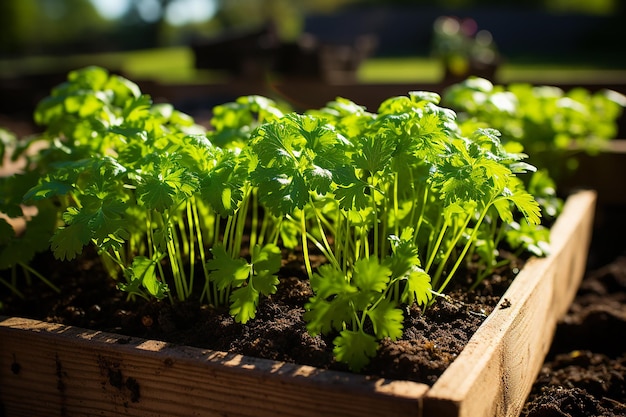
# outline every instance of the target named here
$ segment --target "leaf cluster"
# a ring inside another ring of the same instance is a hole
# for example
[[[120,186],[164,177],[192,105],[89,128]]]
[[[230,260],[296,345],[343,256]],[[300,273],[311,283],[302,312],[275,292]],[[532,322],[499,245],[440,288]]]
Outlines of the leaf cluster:
[[[8,181],[3,187],[24,198],[2,203],[2,209],[17,213],[17,203],[37,204],[55,225],[45,238],[56,258],[70,260],[80,257],[88,244],[96,248],[101,260],[120,289],[133,297],[181,300],[195,298],[216,306],[226,306],[239,323],[254,319],[259,301],[277,291],[283,248],[300,250],[314,295],[305,307],[305,317],[311,334],[335,334],[335,357],[358,371],[375,355],[380,339],[402,337],[405,306],[415,303],[426,308],[471,259],[483,261],[475,286],[503,260],[498,256],[501,245],[544,254],[547,238],[540,225],[541,207],[519,176],[535,169],[523,160],[527,156],[502,144],[500,131],[482,125],[468,133],[451,109],[440,106],[440,98],[436,93],[416,91],[384,101],[374,113],[342,97],[321,108],[298,113],[265,97],[249,96],[215,107],[208,131],[168,104],[156,104],[133,83],[96,66],[74,71],[36,109],[35,118],[46,130],[37,140],[46,144],[29,162],[28,181]],[[549,201],[553,189],[548,182],[536,180],[532,186]],[[312,267],[309,254],[313,249],[325,256],[326,263],[316,270]]]
[[[501,132],[503,142],[510,147],[523,147],[527,153],[531,155],[531,162],[539,168],[548,169],[552,177],[557,178],[576,168],[574,152],[585,152],[593,154],[602,149],[618,132],[617,122],[626,104],[626,97],[614,91],[606,89],[594,92],[579,86],[568,91],[552,86],[515,83],[506,86],[493,84],[486,79],[471,77],[466,80],[448,87],[443,95],[443,103],[459,113],[459,123],[464,131],[468,132],[486,126],[497,129]],[[554,166],[557,158],[566,162],[564,167]]]

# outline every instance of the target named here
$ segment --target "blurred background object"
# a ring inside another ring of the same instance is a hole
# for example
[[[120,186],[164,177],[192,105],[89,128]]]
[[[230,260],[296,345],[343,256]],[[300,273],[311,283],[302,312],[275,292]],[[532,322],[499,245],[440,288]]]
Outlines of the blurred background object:
[[[450,16],[441,16],[435,20],[433,30],[432,54],[441,60],[445,71],[444,79],[446,83],[460,82],[472,75],[492,80],[495,78],[495,74],[499,61],[499,56],[495,42],[491,33],[483,29],[479,30],[477,23],[473,18],[460,19]]]
[[[626,2],[615,0],[447,0],[435,2],[423,0],[1,0],[0,9],[0,126],[28,119],[36,103],[65,78],[68,71],[88,65],[100,65],[136,81],[145,92],[193,113],[207,111],[211,106],[247,94],[274,95],[305,107],[314,107],[340,96],[347,96],[369,108],[375,108],[382,98],[420,88],[438,92],[469,75],[479,75],[499,84],[521,81],[539,84],[578,85],[590,86],[593,90],[611,86],[622,92],[626,83],[626,55],[623,41],[626,37]]]

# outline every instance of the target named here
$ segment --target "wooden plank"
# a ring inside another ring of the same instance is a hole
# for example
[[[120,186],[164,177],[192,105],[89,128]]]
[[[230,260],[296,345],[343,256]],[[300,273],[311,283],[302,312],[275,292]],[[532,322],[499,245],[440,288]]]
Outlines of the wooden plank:
[[[518,416],[552,341],[557,321],[565,313],[573,298],[584,273],[586,258],[591,235],[596,193],[592,191],[584,191],[572,196],[551,232],[551,256],[540,259],[531,259],[516,278],[494,311],[475,334],[455,361],[429,391],[424,400],[425,416],[454,416],[463,417],[486,416]]]
[[[626,206],[626,139],[614,139],[609,142],[606,148],[592,154],[580,152],[575,155],[578,166],[577,170],[570,175],[565,177],[558,185],[558,189],[563,191],[574,190],[581,188],[589,188],[595,190],[598,195],[598,206]],[[622,118],[626,119],[626,115]]]
[[[283,363],[135,338],[129,339],[116,335],[20,318],[0,318],[0,404],[4,405],[5,416],[119,416],[290,416],[397,416],[418,415],[420,400],[429,386],[411,382],[386,380]]]

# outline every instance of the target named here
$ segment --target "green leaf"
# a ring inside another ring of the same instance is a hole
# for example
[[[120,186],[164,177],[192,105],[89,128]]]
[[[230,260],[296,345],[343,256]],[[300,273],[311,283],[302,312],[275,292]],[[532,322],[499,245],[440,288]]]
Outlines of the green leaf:
[[[149,209],[153,209],[160,212],[164,212],[174,205],[174,197],[176,194],[176,189],[166,182],[165,182],[153,177],[148,177],[137,186],[137,197],[138,201]]]
[[[253,287],[266,296],[273,294],[277,291],[277,287],[279,280],[276,274],[279,270],[281,266],[281,252],[279,247],[274,244],[268,244],[262,247],[255,245],[252,251],[252,266],[254,274],[251,279]]]
[[[226,251],[222,244],[216,244],[211,250],[213,258],[206,262],[206,267],[211,272],[210,277],[216,284],[220,290],[224,290],[231,286],[235,287],[239,286],[247,280],[251,270],[251,266],[244,258],[233,259]]]
[[[382,293],[387,287],[391,274],[391,270],[386,266],[379,263],[378,259],[374,257],[359,259],[354,266],[354,273],[352,279],[354,284],[363,292],[377,292]]]
[[[514,219],[513,213],[511,209],[511,202],[507,199],[497,199],[494,201],[494,205],[497,211],[499,216],[504,223],[511,223]]]
[[[27,220],[25,232],[16,237],[12,227],[5,231],[0,230],[0,269],[4,269],[9,268],[20,263],[29,264],[32,260],[36,253],[42,252],[49,249],[50,240],[57,226],[57,208],[51,201],[42,201],[37,204],[37,214]],[[0,218],[0,229],[3,229],[2,224],[8,225],[4,219]]]
[[[117,234],[121,230],[125,229],[124,213],[127,205],[122,201],[111,199],[103,200],[101,205],[97,209],[89,222],[90,227],[94,233],[94,238],[98,239],[102,239],[109,236]]]
[[[51,240],[51,248],[56,258],[62,260],[71,260],[81,253],[82,253],[83,247],[89,243],[91,239],[91,232],[87,224],[83,222],[77,222],[64,227],[58,228]]]
[[[389,163],[395,150],[395,144],[390,135],[368,135],[359,143],[360,148],[353,158],[355,166],[372,174],[387,170],[391,167]]]
[[[168,290],[167,285],[162,282],[157,278],[156,271],[156,261],[144,256],[137,256],[133,258],[131,269],[133,279],[139,280],[143,286],[151,295],[158,299],[164,298]]]
[[[251,175],[252,182],[259,188],[259,199],[275,215],[279,216],[292,213],[296,208],[301,210],[308,201],[312,192],[323,195],[330,192],[333,180],[332,176],[338,166],[349,162],[345,152],[346,142],[338,133],[327,126],[324,120],[310,115],[288,114],[282,118],[262,125],[253,132],[251,139],[251,148],[259,162]]]
[[[13,149],[17,147],[18,144],[16,135],[12,132],[4,128],[0,127],[0,162],[3,162],[5,159],[5,154],[8,158],[9,155],[7,151],[9,150],[13,151]]]
[[[269,168],[259,168],[251,175],[258,184],[258,193],[260,202],[276,216],[280,217],[286,214],[291,214],[296,208],[301,209],[309,202],[309,192],[304,178],[300,172],[294,169],[271,167]]]
[[[421,266],[421,262],[418,253],[417,247],[413,241],[413,234],[414,232],[412,228],[406,228],[403,232],[400,237],[393,235],[388,236],[391,244],[392,252],[392,256],[388,257],[385,262],[390,268],[392,278],[401,277],[414,268]]]
[[[424,91],[409,91],[409,97],[415,102],[428,102],[434,104],[439,104],[441,98],[439,94],[434,92]]]
[[[35,201],[52,197],[65,195],[74,189],[72,185],[60,180],[53,179],[48,177],[47,179],[43,180],[37,185],[29,190],[24,197],[24,201]]]
[[[231,292],[230,300],[231,304],[229,312],[234,317],[237,322],[244,324],[255,317],[259,298],[259,292],[251,285],[245,285]]]
[[[255,245],[252,249],[252,261],[255,271],[264,271],[272,273],[276,273],[280,269],[281,263],[281,252],[279,247],[274,244],[267,244],[262,247]]]
[[[101,89],[108,80],[109,74],[107,70],[101,67],[95,66],[88,66],[86,67],[69,72],[67,79],[74,85],[84,88],[90,88],[96,90]]]
[[[233,151],[220,151],[214,151],[213,159],[215,162],[215,166],[210,168],[208,172],[202,174],[203,176],[200,182],[200,192],[203,199],[208,202],[215,211],[223,216],[228,216],[233,214],[238,207],[244,196],[244,187],[248,174],[246,166],[240,163],[241,161]]]
[[[333,177],[332,172],[328,169],[323,168],[314,164],[309,168],[305,169],[303,175],[309,185],[310,189],[316,192],[321,195],[324,195],[330,191]]]
[[[430,276],[422,268],[415,267],[406,277],[406,285],[402,297],[402,301],[410,304],[415,302],[419,305],[425,306],[432,298],[432,289]]]
[[[532,195],[518,187],[509,195],[505,195],[506,198],[514,203],[530,224],[537,225],[541,223],[541,213],[539,205]]]
[[[383,299],[372,308],[365,311],[372,323],[376,338],[380,339],[388,337],[392,340],[396,340],[402,336],[403,332],[403,327],[404,315],[402,311],[396,307],[395,303],[386,299]]]
[[[150,110],[153,103],[150,97],[145,95],[141,96],[138,96],[125,102],[123,111],[122,115],[124,119],[124,124],[127,126],[132,126],[135,122],[142,121],[146,119],[150,118]],[[137,124],[140,126],[142,124]]]
[[[285,248],[290,249],[294,249],[301,242],[299,238],[300,229],[297,225],[292,222],[284,221],[280,223],[280,231],[279,231],[282,244]]]
[[[362,210],[370,205],[369,186],[366,182],[357,177],[354,170],[351,166],[342,166],[335,169],[335,180],[338,185],[334,192],[334,194],[341,208],[347,210],[355,209],[356,210]]]
[[[253,135],[251,145],[259,159],[259,163],[263,166],[270,166],[274,165],[294,168],[297,160],[297,156],[306,143],[306,139],[296,134],[288,123],[281,123],[277,122],[264,124],[257,129]]]
[[[105,88],[113,91],[116,97],[118,97],[121,99],[126,99],[130,97],[137,98],[141,96],[141,92],[137,84],[123,77],[113,74],[111,74],[108,80]],[[121,103],[116,103],[117,105],[121,105]]]
[[[540,225],[532,225],[527,221],[513,222],[506,225],[505,236],[507,243],[514,249],[522,248],[535,256],[542,257],[550,254],[550,230]]]
[[[318,270],[318,272],[311,277],[310,284],[317,298],[326,299],[335,295],[355,292],[358,290],[350,285],[343,272],[335,268],[328,264],[323,264]]]
[[[330,302],[318,297],[314,297],[305,306],[305,312],[303,317],[307,324],[307,330],[313,336],[320,334],[327,334],[334,330],[341,330],[346,322],[352,319],[353,310],[350,305],[346,302],[346,297],[339,298]]]
[[[343,329],[345,322],[349,322],[353,319],[354,309],[354,300],[359,294],[357,288],[348,282],[342,272],[327,264],[320,267],[318,273],[314,274],[310,281],[315,294],[305,306],[304,318],[307,323],[307,328],[311,334],[316,335],[321,333],[326,334],[334,329],[339,330]]]
[[[333,353],[338,361],[348,364],[350,369],[357,372],[364,368],[376,354],[378,347],[378,343],[375,337],[360,331],[343,330],[333,341],[334,345]]]

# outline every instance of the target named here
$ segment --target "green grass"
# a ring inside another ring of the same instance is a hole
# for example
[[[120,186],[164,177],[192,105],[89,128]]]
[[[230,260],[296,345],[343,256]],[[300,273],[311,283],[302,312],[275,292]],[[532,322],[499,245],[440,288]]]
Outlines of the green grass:
[[[367,60],[363,63],[359,69],[358,76],[359,81],[365,83],[380,83],[433,82],[439,82],[443,74],[443,67],[437,60],[426,58],[419,58],[411,57],[409,58],[375,58]]]
[[[99,65],[114,71],[119,71],[134,80],[149,79],[165,83],[179,83],[188,84],[212,82],[218,82],[224,79],[223,73],[195,69],[192,49],[180,46],[137,51],[59,56],[50,55],[0,60],[0,77],[5,77],[52,72],[64,72],[89,65]],[[497,74],[497,83],[504,83],[515,81],[523,81],[539,84],[547,84],[561,82],[580,83],[622,81],[626,80],[626,69],[610,69],[598,68],[588,64],[560,64],[540,62],[534,63],[518,63],[509,61],[502,65]],[[438,60],[426,57],[406,57],[378,58],[367,59],[358,70],[358,80],[363,83],[438,83],[443,75],[443,67]]]
[[[579,64],[531,63],[512,63],[504,63],[498,70],[496,83],[507,83],[513,81],[522,81],[539,84],[562,83],[578,83],[601,82],[605,83],[616,82],[624,82],[626,78],[626,69],[608,69],[585,64]],[[411,57],[400,57],[396,58],[373,58],[364,62],[359,71],[359,81],[365,83],[404,83],[417,82],[422,83],[439,82],[443,76],[443,66],[435,59]]]
[[[623,83],[626,79],[626,69],[611,69],[597,68],[586,65],[534,65],[512,64],[505,64],[497,71],[498,81],[504,83],[522,80],[526,82],[547,84],[556,83],[578,83],[583,84],[593,82],[609,83],[614,82],[618,82]]]
[[[0,77],[7,77],[21,75],[31,75],[49,72],[63,72],[91,65],[98,65],[113,71],[119,71],[134,79],[150,79],[166,83],[195,83],[219,80],[221,76],[220,74],[195,69],[192,50],[186,47],[168,47],[139,51],[129,51],[106,53],[80,54],[65,56],[44,55],[13,59],[0,60]]]

